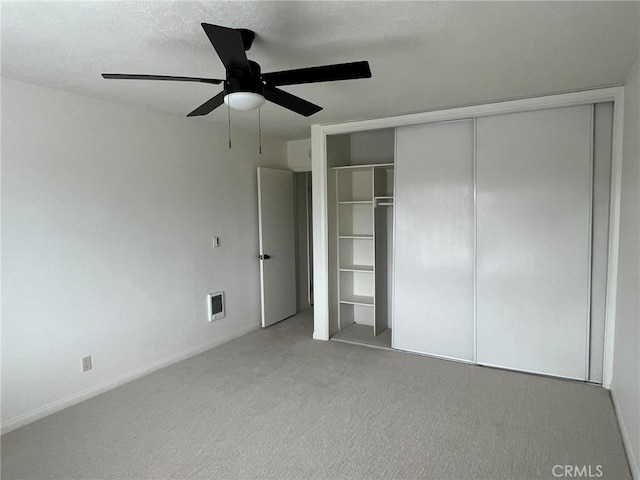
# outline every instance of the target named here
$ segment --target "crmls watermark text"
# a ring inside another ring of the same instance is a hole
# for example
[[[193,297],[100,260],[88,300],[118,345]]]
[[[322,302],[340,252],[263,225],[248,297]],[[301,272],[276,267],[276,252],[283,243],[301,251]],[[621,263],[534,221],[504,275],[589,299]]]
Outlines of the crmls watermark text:
[[[603,476],[603,469],[602,465],[584,465],[580,466],[576,465],[555,465],[552,469],[552,475],[557,478],[599,478]]]

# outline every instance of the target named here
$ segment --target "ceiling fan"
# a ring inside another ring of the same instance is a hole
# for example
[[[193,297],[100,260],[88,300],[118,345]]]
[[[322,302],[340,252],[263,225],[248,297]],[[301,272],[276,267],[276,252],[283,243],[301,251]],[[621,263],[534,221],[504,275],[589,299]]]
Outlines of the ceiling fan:
[[[237,110],[249,110],[258,108],[268,100],[294,112],[307,117],[321,111],[321,107],[282,90],[278,86],[364,78],[371,78],[371,73],[368,61],[363,61],[329,65],[267,73],[261,73],[260,65],[254,61],[248,60],[245,52],[250,49],[255,38],[255,33],[247,29],[237,29],[204,23],[202,27],[220,58],[226,69],[226,80],[206,78],[157,75],[102,73],[104,79],[121,79],[154,80],[195,82],[214,84],[223,84],[223,91],[210,99],[187,115],[189,117],[206,115],[224,103]]]

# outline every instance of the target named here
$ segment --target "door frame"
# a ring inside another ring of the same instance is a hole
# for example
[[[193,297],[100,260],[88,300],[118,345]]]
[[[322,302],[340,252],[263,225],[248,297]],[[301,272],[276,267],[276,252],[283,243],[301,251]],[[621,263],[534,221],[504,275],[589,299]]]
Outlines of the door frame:
[[[329,263],[327,168],[327,136],[353,133],[411,125],[473,118],[485,116],[605,102],[614,102],[612,150],[610,220],[608,256],[603,367],[603,387],[610,389],[612,380],[618,260],[618,250],[620,223],[620,207],[624,90],[624,86],[611,87],[468,106],[374,119],[333,124],[315,124],[311,126],[312,162],[313,234],[314,260],[314,327],[313,338],[319,340],[329,340]]]

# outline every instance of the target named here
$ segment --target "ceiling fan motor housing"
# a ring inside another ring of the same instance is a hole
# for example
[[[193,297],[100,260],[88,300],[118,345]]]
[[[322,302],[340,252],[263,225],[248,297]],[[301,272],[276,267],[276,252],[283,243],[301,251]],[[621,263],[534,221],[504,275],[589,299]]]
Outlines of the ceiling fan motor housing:
[[[251,50],[250,49],[255,38],[255,32],[251,30],[247,29],[245,29],[239,28],[241,29],[236,29],[240,32],[245,51]]]
[[[225,94],[237,92],[252,92],[262,94],[263,92],[264,83],[261,79],[261,69],[258,63],[249,60],[250,71],[239,69],[229,69],[227,72],[227,77],[224,88]]]

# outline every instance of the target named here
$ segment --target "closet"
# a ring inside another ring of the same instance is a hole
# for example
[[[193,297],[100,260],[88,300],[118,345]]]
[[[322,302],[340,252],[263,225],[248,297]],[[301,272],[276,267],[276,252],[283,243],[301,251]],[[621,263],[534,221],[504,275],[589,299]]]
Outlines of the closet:
[[[373,344],[382,333],[390,337],[391,348],[482,365],[601,383],[603,379],[604,336],[609,253],[614,103],[603,102],[480,114],[466,118],[401,125],[391,130],[326,136],[327,181],[328,295],[329,337]],[[369,142],[369,155],[358,155]]]
[[[397,128],[396,141],[396,214],[395,281],[393,348],[498,367],[581,380],[602,381],[605,282],[611,157],[612,108],[610,103],[545,109]]]
[[[349,136],[337,142],[338,158],[330,169],[333,201],[331,207],[334,212],[334,238],[336,242],[332,265],[335,281],[335,299],[337,306],[334,315],[335,339],[391,347],[391,283],[387,280],[392,267],[394,184],[394,131],[387,131]]]

